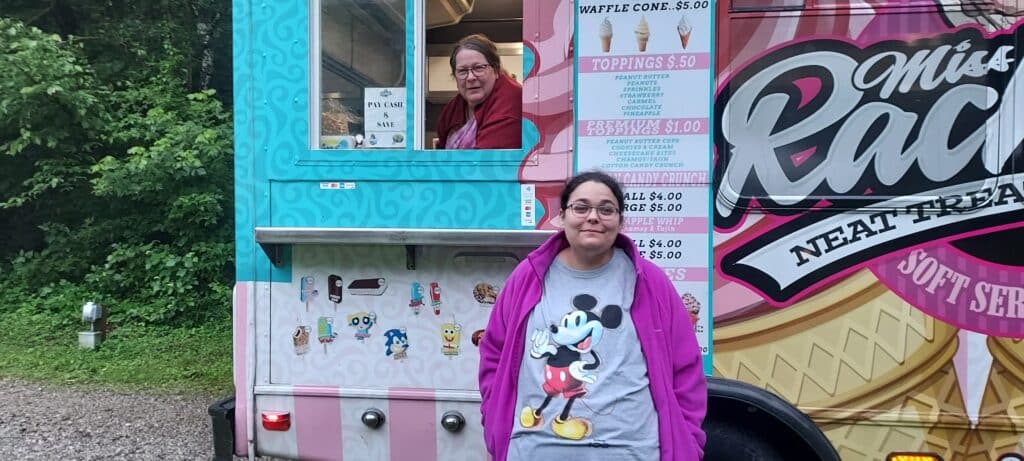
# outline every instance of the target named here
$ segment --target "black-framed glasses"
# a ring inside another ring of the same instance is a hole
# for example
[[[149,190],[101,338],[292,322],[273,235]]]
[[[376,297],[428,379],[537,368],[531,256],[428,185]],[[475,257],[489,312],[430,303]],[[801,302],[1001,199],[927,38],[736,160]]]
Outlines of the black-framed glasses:
[[[468,78],[470,71],[474,76],[478,77],[482,76],[487,69],[491,67],[489,64],[478,64],[471,67],[464,68],[460,68],[455,71],[455,76],[460,80],[464,80]]]
[[[567,209],[571,211],[576,217],[585,218],[590,214],[591,209],[595,209],[600,217],[605,218],[610,218],[616,216],[620,211],[614,206],[608,204],[592,205],[582,202],[574,202],[568,205]]]

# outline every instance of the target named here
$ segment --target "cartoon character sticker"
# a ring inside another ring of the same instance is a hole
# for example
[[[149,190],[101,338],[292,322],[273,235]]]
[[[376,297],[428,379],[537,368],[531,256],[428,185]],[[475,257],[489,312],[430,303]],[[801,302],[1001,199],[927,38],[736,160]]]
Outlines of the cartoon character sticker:
[[[482,305],[493,305],[495,302],[498,295],[498,290],[494,285],[484,282],[476,284],[473,291],[474,299]]]
[[[389,329],[384,333],[385,339],[385,355],[390,356],[395,360],[403,360],[407,358],[407,351],[409,347],[409,341],[405,328]]]
[[[328,298],[334,305],[335,311],[337,310],[337,306],[342,302],[343,296],[343,280],[341,276],[332,273],[328,278]]]
[[[430,283],[430,303],[433,308],[435,315],[440,315],[441,301],[441,290],[439,285],[436,281]]]
[[[377,318],[376,314],[373,312],[357,312],[346,317],[348,325],[356,330],[355,338],[361,342],[370,337],[370,329],[376,324]]]
[[[301,326],[297,326],[293,334],[293,342],[294,350],[296,355],[303,355],[309,351],[309,343],[310,331],[309,327],[300,325]]]
[[[412,310],[415,315],[419,315],[421,308],[423,305],[423,292],[422,285],[418,281],[414,281],[411,285],[411,289],[409,306]]]
[[[332,343],[338,334],[333,331],[333,323],[334,319],[331,317],[320,317],[318,320],[318,339],[321,344],[323,344],[324,352],[327,353],[327,344]]]
[[[441,324],[442,353],[446,356],[452,358],[459,355],[461,338],[461,325],[457,323],[453,320],[450,322]]]
[[[582,294],[574,297],[572,302],[575,309],[562,317],[559,323],[548,328],[536,329],[531,336],[531,358],[545,361],[543,391],[547,396],[536,410],[528,405],[521,410],[519,421],[523,428],[537,428],[543,424],[542,414],[554,397],[560,395],[567,400],[560,414],[552,419],[551,429],[559,437],[571,440],[580,440],[592,433],[592,424],[588,419],[570,416],[573,403],[588,392],[586,384],[595,384],[597,377],[596,372],[602,362],[594,349],[600,342],[606,330],[615,329],[621,324],[623,313],[619,305],[606,305],[599,316],[593,312],[598,300],[590,295]],[[593,362],[584,361],[583,356],[588,353],[593,357]]]
[[[307,275],[300,278],[300,301],[304,303],[308,313],[309,310],[309,304],[317,298],[318,294],[318,290],[315,289],[315,279],[312,275]]]

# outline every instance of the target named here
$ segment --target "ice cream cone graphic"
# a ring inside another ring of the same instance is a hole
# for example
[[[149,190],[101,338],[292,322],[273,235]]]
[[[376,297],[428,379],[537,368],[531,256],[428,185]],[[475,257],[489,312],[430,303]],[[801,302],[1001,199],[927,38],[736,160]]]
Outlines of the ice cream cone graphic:
[[[692,27],[685,17],[683,15],[677,25],[677,30],[682,48],[685,49],[688,47],[688,43],[692,32]]]
[[[607,16],[600,25],[599,30],[599,37],[601,44],[602,52],[607,53],[610,51],[611,42],[613,34],[612,26]]]
[[[635,35],[639,52],[645,52],[646,50],[648,41],[650,37],[650,33],[649,26],[644,16],[642,16],[640,21],[637,25],[635,31]]]
[[[890,451],[924,449],[942,454],[952,454],[966,424],[952,360],[957,348],[957,329],[928,316],[890,291],[868,271],[861,271],[798,303],[715,328],[715,375],[737,379],[765,387],[803,409],[810,417],[825,422],[821,427],[840,453],[860,453],[847,459],[883,459]],[[875,423],[913,414],[942,415],[912,429]],[[900,444],[894,432],[912,436],[914,444]]]

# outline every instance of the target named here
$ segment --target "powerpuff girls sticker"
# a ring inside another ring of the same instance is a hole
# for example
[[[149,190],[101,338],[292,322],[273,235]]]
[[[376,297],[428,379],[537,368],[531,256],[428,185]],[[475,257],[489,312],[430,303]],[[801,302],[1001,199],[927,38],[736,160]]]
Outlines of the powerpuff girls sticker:
[[[385,340],[385,355],[391,357],[395,360],[401,361],[407,358],[407,351],[409,347],[409,341],[405,328],[387,330],[384,334]]]
[[[459,355],[461,338],[461,325],[452,320],[451,322],[441,324],[441,335],[442,351],[443,355],[452,358]]]
[[[376,324],[377,318],[375,312],[357,312],[346,317],[346,321],[349,326],[355,329],[355,337],[358,341],[363,342],[371,336],[370,329]]]

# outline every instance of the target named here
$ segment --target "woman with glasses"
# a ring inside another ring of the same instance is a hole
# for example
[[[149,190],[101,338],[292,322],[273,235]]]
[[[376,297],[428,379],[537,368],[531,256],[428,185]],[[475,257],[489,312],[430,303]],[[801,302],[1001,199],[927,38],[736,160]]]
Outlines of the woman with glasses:
[[[602,172],[585,172],[569,180],[560,197],[563,230],[546,241],[514,270],[498,297],[480,343],[479,385],[482,397],[481,411],[486,445],[494,460],[700,460],[706,436],[701,428],[706,408],[707,396],[700,351],[688,313],[670,280],[659,267],[641,256],[632,240],[622,233],[624,194],[616,180]]]
[[[458,95],[446,104],[439,118],[437,127],[438,147],[446,149],[517,149],[521,147],[522,101],[522,86],[511,78],[502,68],[495,44],[482,34],[475,34],[463,38],[457,43],[450,56],[450,66],[457,85]]]

